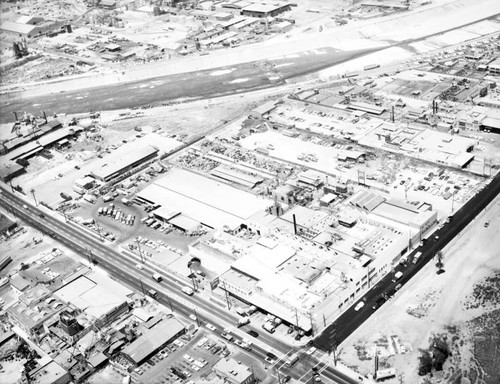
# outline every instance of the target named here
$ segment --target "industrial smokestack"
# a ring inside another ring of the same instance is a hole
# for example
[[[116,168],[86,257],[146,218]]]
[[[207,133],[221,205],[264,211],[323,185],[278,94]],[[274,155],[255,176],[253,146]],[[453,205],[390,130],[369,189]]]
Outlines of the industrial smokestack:
[[[13,113],[15,117],[15,121],[18,122],[19,121],[18,118],[17,112],[13,112]]]
[[[45,111],[43,111],[44,119],[45,119],[45,123],[48,123],[48,121]]]
[[[394,122],[395,120],[395,110],[394,106],[392,106],[391,115],[391,121]]]
[[[294,234],[297,235],[297,228],[296,217],[294,213],[293,215],[293,220],[294,230]]]

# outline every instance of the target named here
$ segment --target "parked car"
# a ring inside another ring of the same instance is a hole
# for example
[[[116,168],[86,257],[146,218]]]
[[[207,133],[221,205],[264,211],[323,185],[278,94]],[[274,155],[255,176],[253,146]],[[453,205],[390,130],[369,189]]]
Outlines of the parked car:
[[[364,305],[365,303],[362,301],[360,301],[355,307],[354,309],[355,311],[359,311]]]

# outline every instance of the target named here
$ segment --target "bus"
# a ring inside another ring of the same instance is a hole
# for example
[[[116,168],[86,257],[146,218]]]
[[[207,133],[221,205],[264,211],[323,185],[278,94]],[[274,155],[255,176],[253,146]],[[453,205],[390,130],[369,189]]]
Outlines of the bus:
[[[298,353],[293,353],[288,359],[285,364],[286,366],[290,367],[296,363],[299,359],[299,357]]]

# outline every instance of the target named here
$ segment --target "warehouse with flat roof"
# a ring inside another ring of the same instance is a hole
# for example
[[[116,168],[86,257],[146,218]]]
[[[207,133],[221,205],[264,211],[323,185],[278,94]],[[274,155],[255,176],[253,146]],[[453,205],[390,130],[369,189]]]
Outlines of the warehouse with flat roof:
[[[122,352],[124,356],[134,364],[139,365],[164,347],[169,343],[185,333],[185,329],[184,325],[174,318],[169,318],[160,322],[152,328],[146,331],[137,339],[125,348]]]
[[[98,180],[106,182],[124,174],[126,172],[146,161],[151,159],[157,156],[158,151],[159,150],[151,146],[146,146],[135,149],[137,150],[133,150],[128,146],[123,146],[114,153],[102,160],[95,170],[91,171],[91,176]]]
[[[217,181],[186,170],[173,168],[165,176],[157,180],[138,194],[137,199],[152,204],[158,204],[162,207],[168,207],[162,214],[168,216],[163,218],[169,222],[174,218],[174,225],[192,226],[196,222],[211,228],[222,228],[226,226],[232,229],[238,228],[257,212],[264,211],[273,204],[272,200],[263,199],[247,192]],[[174,217],[172,212],[183,214]]]

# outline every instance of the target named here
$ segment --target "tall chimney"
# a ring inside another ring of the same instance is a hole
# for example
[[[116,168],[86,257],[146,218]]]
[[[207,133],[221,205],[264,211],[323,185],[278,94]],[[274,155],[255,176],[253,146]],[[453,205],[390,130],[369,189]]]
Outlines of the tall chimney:
[[[15,117],[16,122],[20,121],[19,120],[18,117],[17,112],[14,111],[13,113]]]
[[[297,235],[297,228],[296,217],[294,213],[293,215],[293,220],[294,230],[294,234]]]
[[[45,119],[45,123],[48,123],[48,121],[45,111],[43,111],[44,119]]]

